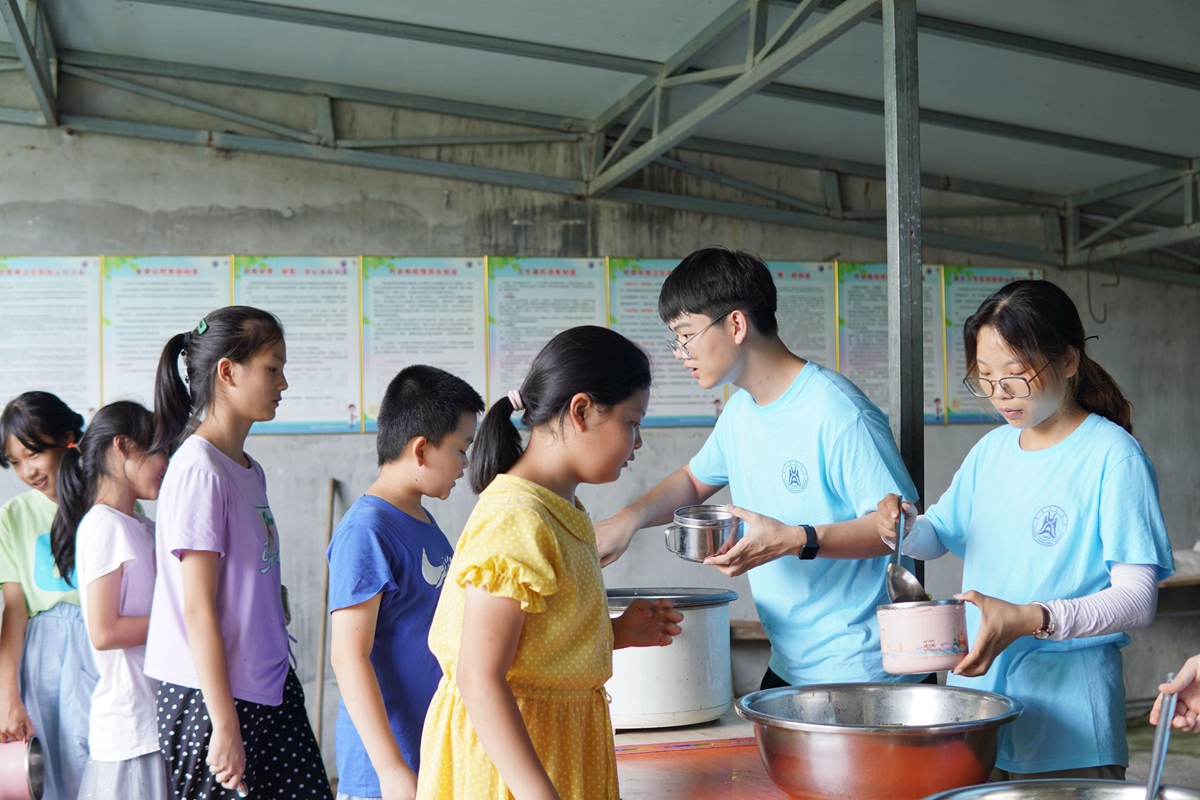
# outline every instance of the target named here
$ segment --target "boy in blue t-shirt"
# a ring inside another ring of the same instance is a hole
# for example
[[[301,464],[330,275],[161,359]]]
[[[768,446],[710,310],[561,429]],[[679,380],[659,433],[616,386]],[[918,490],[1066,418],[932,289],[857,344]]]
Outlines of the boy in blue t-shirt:
[[[768,268],[752,254],[707,247],[686,257],[664,282],[658,305],[659,315],[677,337],[668,344],[703,389],[731,383],[743,390],[730,397],[700,453],[634,503],[595,526],[603,564],[617,559],[638,529],[670,522],[674,509],[706,501],[724,485],[730,486],[734,513],[747,523],[745,537],[728,551],[705,561],[730,576],[748,572],[758,614],[773,650],[761,688],[817,683],[919,680],[916,676],[893,677],[882,669],[875,607],[888,602],[885,587],[886,558],[873,556],[881,550],[873,516],[880,490],[914,500],[916,490],[901,461],[885,416],[845,377],[790,352],[778,335],[776,288]]]
[[[442,672],[426,643],[441,587],[454,550],[421,502],[424,496],[446,499],[468,464],[466,453],[473,440],[478,416],[486,408],[479,394],[460,378],[431,366],[415,365],[402,370],[389,384],[379,410],[377,446],[380,476],[343,517],[328,549],[332,622],[332,663],[341,694],[336,727],[336,754],[339,777],[339,798],[415,798],[422,725]]]

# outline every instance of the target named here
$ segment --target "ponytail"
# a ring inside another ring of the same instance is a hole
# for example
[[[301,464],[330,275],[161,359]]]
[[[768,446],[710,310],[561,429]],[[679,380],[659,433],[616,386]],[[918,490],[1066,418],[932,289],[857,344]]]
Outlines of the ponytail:
[[[1133,429],[1132,422],[1132,406],[1121,388],[1106,370],[1081,350],[1078,371],[1072,382],[1073,398],[1087,411],[1103,416],[1131,433]]]
[[[153,451],[171,453],[192,433],[202,417],[211,407],[215,397],[215,376],[219,361],[227,358],[237,364],[246,364],[263,348],[281,341],[284,335],[282,326],[277,318],[268,312],[247,306],[229,306],[211,312],[201,319],[195,330],[173,336],[167,343],[160,358],[156,374],[154,419],[157,431]],[[186,372],[181,374],[178,367],[182,356]]]
[[[1087,411],[1104,417],[1132,433],[1132,405],[1114,379],[1098,364],[1087,355],[1085,330],[1076,305],[1060,287],[1046,280],[1021,280],[1007,284],[985,300],[964,326],[964,345],[969,375],[975,373],[978,335],[983,327],[992,327],[1006,344],[1029,369],[1044,369],[1066,387],[1066,395]],[[1073,376],[1065,376],[1065,366],[1073,356],[1078,358],[1078,366]]]
[[[140,404],[128,401],[117,401],[100,409],[92,420],[85,435],[76,443],[68,447],[59,465],[57,488],[58,508],[51,527],[51,551],[61,577],[74,585],[74,576],[77,530],[81,520],[95,503],[101,477],[107,475],[107,460],[110,449],[118,437],[126,439],[132,447],[151,453],[154,440],[154,422],[151,413]]]
[[[530,429],[565,419],[573,396],[585,393],[599,406],[609,408],[626,400],[639,390],[649,388],[651,381],[650,361],[644,351],[622,335],[608,329],[595,326],[581,326],[564,331],[550,340],[535,358],[519,391],[523,427]],[[509,395],[500,399],[487,411],[475,439],[470,464],[470,478],[473,491],[480,493],[500,474],[511,470],[523,453],[521,434],[511,420],[517,409]]]

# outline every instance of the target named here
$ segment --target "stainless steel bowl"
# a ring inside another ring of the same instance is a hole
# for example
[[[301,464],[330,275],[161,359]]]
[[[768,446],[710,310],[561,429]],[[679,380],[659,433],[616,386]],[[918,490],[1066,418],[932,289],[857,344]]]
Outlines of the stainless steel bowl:
[[[1145,800],[1146,788],[1143,784],[1098,780],[1030,780],[1026,781],[1003,782],[963,788],[932,795],[924,800]],[[1178,787],[1162,786],[1158,795],[1158,800],[1200,800],[1200,790]]]
[[[985,782],[996,762],[998,729],[1021,714],[1022,704],[1005,696],[961,688],[918,684],[877,683],[873,684],[825,684],[765,690],[742,696],[735,704],[738,715],[754,723],[756,739],[767,773],[778,787],[792,796],[815,800],[851,798],[858,800],[918,800],[934,793]]]
[[[719,553],[726,543],[735,544],[741,537],[741,523],[734,515],[718,505],[694,505],[677,509],[674,514],[674,523],[665,529],[665,544],[667,549],[686,560],[702,562],[708,557]]]

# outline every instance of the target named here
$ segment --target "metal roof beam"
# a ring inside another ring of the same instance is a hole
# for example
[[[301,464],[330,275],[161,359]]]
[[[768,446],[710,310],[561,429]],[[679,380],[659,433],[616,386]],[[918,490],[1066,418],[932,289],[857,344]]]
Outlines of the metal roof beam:
[[[1171,245],[1200,238],[1200,222],[1193,222],[1178,227],[1132,237],[1118,241],[1106,243],[1081,250],[1077,249],[1066,256],[1067,266],[1081,266],[1138,252],[1165,247]]]
[[[598,194],[611,188],[689,136],[716,114],[740,102],[801,61],[816,52],[871,13],[879,5],[879,0],[847,0],[816,23],[804,30],[691,111],[667,127],[631,153],[599,174],[590,182],[589,193]]]
[[[64,64],[61,68],[61,72],[95,83],[108,86],[122,91],[156,100],[287,138],[310,144],[321,144],[322,137],[253,116],[189,98],[175,93],[164,91],[84,68]]]
[[[175,7],[291,23],[327,29],[336,29],[356,33],[410,40],[550,61],[625,73],[648,75],[657,74],[661,66],[658,62],[603,53],[382,19],[248,0],[130,0],[145,4]]]
[[[1086,67],[1101,69],[1134,77],[1191,89],[1200,89],[1200,73],[1069,44],[982,26],[926,15],[917,14],[918,31],[1051,59]],[[791,7],[797,4],[794,0],[772,0],[778,5]],[[829,9],[836,7],[838,0],[823,0],[822,8]],[[871,22],[880,23],[880,15],[872,15]]]
[[[57,124],[57,100],[51,76],[43,70],[41,60],[29,36],[24,17],[17,0],[0,0],[0,15],[3,19],[11,38],[13,50],[23,67],[33,92],[43,119],[42,125],[51,127]],[[41,25],[40,20],[34,20],[35,25]]]
[[[1120,159],[1182,169],[1188,168],[1192,163],[1190,158],[1078,136],[922,108],[920,114],[922,123],[1047,145]],[[758,91],[761,95],[883,116],[884,106],[883,101],[780,83],[772,83]],[[725,85],[714,80],[713,85]]]
[[[1187,169],[1165,168],[1144,173],[1128,178],[1108,183],[1068,195],[1066,199],[1067,203],[1077,207],[1111,199],[1181,179],[1188,171]]]
[[[706,169],[673,159],[661,155],[655,163],[722,185],[771,200],[779,204],[815,214],[825,214],[828,210],[821,206]]]
[[[333,83],[244,71],[118,56],[73,50],[61,50],[60,56],[62,63],[81,67],[212,83],[301,95],[323,94],[336,99],[389,107],[452,115],[557,131],[569,130],[584,131],[590,124],[583,120],[536,112]]]

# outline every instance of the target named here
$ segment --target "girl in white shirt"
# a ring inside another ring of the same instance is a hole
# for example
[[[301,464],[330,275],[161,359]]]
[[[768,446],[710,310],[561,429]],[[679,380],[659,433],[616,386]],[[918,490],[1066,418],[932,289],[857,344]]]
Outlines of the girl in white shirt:
[[[171,797],[157,735],[155,688],[142,670],[155,574],[153,522],[134,510],[138,500],[155,500],[167,466],[166,454],[152,451],[154,427],[151,412],[135,402],[119,401],[101,408],[78,443],[69,447],[61,463],[58,479],[59,508],[52,527],[52,548],[61,574],[75,572],[84,620],[100,679],[92,697],[89,725],[90,756],[82,776],[79,799],[166,800]]]

